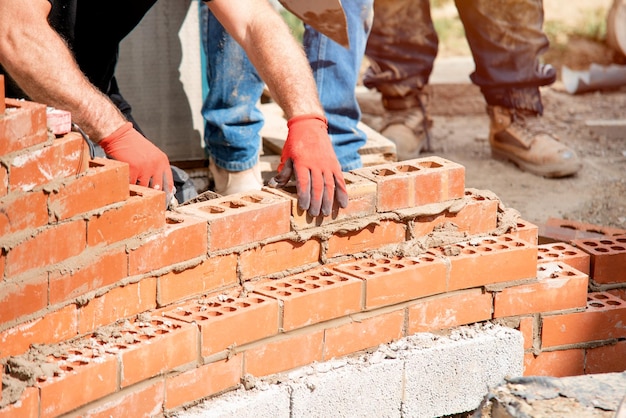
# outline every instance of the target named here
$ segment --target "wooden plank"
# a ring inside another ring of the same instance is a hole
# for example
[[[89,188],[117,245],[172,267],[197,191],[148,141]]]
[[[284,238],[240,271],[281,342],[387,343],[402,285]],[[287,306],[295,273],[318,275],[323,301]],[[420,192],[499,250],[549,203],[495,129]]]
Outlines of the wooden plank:
[[[282,110],[275,102],[259,105],[265,119],[265,124],[261,131],[264,148],[268,153],[280,154],[288,133],[287,122],[283,116]],[[358,126],[367,136],[367,142],[359,151],[360,156],[378,154],[380,161],[395,161],[396,151],[395,144],[361,121]],[[375,158],[368,158],[368,161],[377,159]]]

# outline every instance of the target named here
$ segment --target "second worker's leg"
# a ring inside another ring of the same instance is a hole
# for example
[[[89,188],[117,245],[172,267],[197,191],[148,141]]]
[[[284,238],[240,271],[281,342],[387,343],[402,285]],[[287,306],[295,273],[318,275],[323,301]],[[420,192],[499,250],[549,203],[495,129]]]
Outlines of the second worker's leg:
[[[541,64],[538,57],[548,49],[549,42],[543,30],[543,5],[541,0],[455,0],[476,65],[476,70],[471,76],[472,81],[480,87],[487,103],[487,111],[491,121],[489,138],[492,154],[495,158],[511,161],[525,171],[545,177],[562,177],[574,174],[582,168],[582,162],[573,150],[561,142],[553,127],[548,126],[542,121],[543,107],[539,88],[555,81],[557,72],[550,66]]]
[[[385,110],[382,125],[379,129],[382,134],[394,142],[399,160],[405,160],[417,157],[423,149],[429,148],[430,130],[432,122],[428,112],[428,95],[425,89],[432,71],[438,48],[438,39],[431,17],[429,0],[376,0],[374,4],[374,20],[367,46],[366,53],[370,63],[363,80],[366,87],[378,89],[382,96],[383,106]]]

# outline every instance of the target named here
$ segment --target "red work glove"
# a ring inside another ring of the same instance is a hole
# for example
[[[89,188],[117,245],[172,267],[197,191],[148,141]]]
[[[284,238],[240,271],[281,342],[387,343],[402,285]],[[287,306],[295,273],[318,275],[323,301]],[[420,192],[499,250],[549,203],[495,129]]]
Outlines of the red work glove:
[[[347,207],[348,197],[342,171],[333,149],[328,133],[327,121],[324,117],[317,115],[303,115],[291,118],[288,122],[288,136],[282,150],[281,161],[278,168],[278,173],[271,183],[279,187],[285,186],[293,174],[295,174],[296,186],[299,206],[302,210],[306,210],[312,216],[319,216],[320,210],[324,216],[330,216],[335,198],[342,208]]]
[[[174,183],[171,169],[167,155],[132,127],[132,122],[127,122],[113,133],[99,142],[106,154],[113,159],[129,163],[129,183],[152,188],[156,190],[162,190],[166,192],[166,207],[174,196]]]

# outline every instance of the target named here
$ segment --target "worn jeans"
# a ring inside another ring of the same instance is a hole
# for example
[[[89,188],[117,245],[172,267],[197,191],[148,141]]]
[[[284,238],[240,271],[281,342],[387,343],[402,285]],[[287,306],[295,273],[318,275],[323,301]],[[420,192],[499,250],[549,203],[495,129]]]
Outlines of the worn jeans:
[[[556,72],[552,67],[539,64],[539,56],[547,50],[549,43],[543,31],[543,4],[541,0],[454,0],[463,25],[476,67],[470,77],[473,83],[479,86],[488,105],[530,110],[541,114],[543,110],[539,87],[555,82]],[[429,0],[376,0],[374,8],[375,16],[366,52],[371,64],[364,77],[364,85],[379,90],[383,96],[391,100],[414,96],[428,83],[438,48],[438,37],[431,18]]]
[[[205,132],[204,137],[207,151],[218,166],[230,171],[239,171],[251,168],[257,162],[261,145],[260,131],[263,125],[263,116],[257,106],[263,90],[264,84],[243,50],[210,12],[206,6],[202,6],[202,42],[206,56],[206,77],[208,91],[203,103],[202,114],[205,120]],[[328,121],[330,138],[343,171],[348,171],[362,166],[359,150],[366,142],[366,134],[356,127],[360,120],[361,112],[354,93],[372,21],[373,0],[353,0],[343,2],[349,29],[350,50],[345,48],[305,24],[303,45],[311,66],[323,108]]]

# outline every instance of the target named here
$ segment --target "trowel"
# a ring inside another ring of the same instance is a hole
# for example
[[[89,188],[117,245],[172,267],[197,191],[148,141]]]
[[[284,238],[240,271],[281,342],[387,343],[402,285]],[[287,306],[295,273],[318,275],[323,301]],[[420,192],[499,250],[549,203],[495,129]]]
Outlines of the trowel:
[[[349,43],[347,22],[344,10],[340,0],[279,0],[283,7],[299,18],[305,23],[309,25],[324,35],[343,46],[349,49]]]

